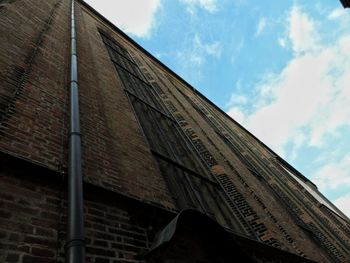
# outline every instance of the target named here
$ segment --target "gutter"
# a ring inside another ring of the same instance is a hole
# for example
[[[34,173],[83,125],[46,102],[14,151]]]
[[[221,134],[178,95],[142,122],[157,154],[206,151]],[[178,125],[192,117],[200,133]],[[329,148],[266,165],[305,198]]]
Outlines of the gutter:
[[[68,194],[67,201],[68,205],[67,228],[67,239],[65,244],[66,258],[67,263],[85,263],[85,248],[84,225],[83,202],[83,190],[82,171],[81,148],[80,120],[79,113],[79,104],[77,68],[76,37],[75,12],[75,4],[74,0],[71,0],[71,13],[70,17],[71,21],[70,34],[70,97],[70,123],[68,139],[69,139],[69,155],[68,178]]]

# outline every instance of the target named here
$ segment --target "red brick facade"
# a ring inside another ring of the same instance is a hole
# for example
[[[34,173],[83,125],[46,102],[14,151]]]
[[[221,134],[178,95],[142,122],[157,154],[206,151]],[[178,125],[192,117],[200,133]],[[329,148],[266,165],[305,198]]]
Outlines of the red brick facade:
[[[265,244],[273,251],[284,251],[318,262],[350,262],[350,221],[339,211],[319,202],[304,185],[310,186],[316,194],[315,186],[233,120],[83,2],[78,1],[76,9],[78,68],[83,166],[85,198],[84,202],[87,250],[87,262],[144,262],[142,255],[151,249],[157,234],[182,208],[194,208],[200,210],[235,232],[257,242],[255,261],[268,262],[275,259],[261,256],[258,246]],[[0,1],[0,163],[2,168],[0,172],[0,262],[63,262],[65,233],[68,110],[69,34],[69,0],[20,0]],[[168,262],[185,262],[176,246],[158,257],[179,253],[177,260],[167,257]],[[147,118],[159,120],[148,126]],[[186,240],[187,249],[195,238]],[[203,253],[198,252],[197,258],[203,260]],[[162,137],[170,139],[161,144]]]
[[[0,262],[64,262],[64,245],[66,229],[66,198],[65,179],[63,175],[51,170],[11,158],[2,155],[1,165],[8,168],[1,169],[0,200]],[[86,262],[138,262],[137,255],[146,251],[150,248],[156,232],[175,215],[174,214],[145,204],[92,185],[86,184],[84,188],[86,193],[84,205],[85,215],[86,246],[87,256]],[[21,166],[26,171],[18,171],[17,165]]]

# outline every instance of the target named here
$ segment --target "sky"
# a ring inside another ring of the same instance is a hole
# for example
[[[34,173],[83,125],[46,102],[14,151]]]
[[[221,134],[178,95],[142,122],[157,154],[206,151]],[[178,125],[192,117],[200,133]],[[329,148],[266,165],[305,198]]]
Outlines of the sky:
[[[318,186],[320,191],[350,218],[350,36],[350,9],[343,9],[339,0],[285,0],[281,1],[271,0],[259,1],[250,0],[85,0],[108,19],[231,116]]]

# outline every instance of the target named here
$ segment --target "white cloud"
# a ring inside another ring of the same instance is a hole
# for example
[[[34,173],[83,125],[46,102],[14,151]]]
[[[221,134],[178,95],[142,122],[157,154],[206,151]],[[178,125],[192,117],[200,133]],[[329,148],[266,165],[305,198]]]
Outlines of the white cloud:
[[[217,5],[217,0],[179,0],[182,2],[187,5],[187,11],[191,13],[192,14],[194,14],[196,8],[201,8],[211,13],[212,13],[216,12],[218,8]]]
[[[227,113],[230,116],[236,121],[241,124],[242,123],[243,123],[246,117],[243,111],[238,107],[231,107]]]
[[[285,42],[287,42],[285,38],[281,37],[279,38],[278,39],[278,43],[281,47],[285,48],[287,45],[287,43]]]
[[[230,51],[231,55],[231,59],[230,60],[232,64],[235,63],[237,56],[241,51],[244,47],[245,46],[245,42],[244,38],[241,38],[240,40],[233,43],[232,44],[233,48],[231,52]]]
[[[203,42],[197,34],[193,37],[192,41],[189,46],[187,46],[184,50],[177,52],[177,58],[180,64],[184,65],[188,65],[190,61],[190,66],[197,66],[197,67],[202,65],[207,61],[207,57],[219,58],[221,56],[222,48],[221,50],[221,45],[217,41],[210,43],[203,43]]]
[[[340,210],[350,218],[350,194],[343,196],[335,200],[334,203]]]
[[[294,6],[290,13],[289,22],[289,37],[291,41],[293,50],[296,52],[301,52],[310,50],[314,49],[317,44],[318,38],[317,33],[316,35],[315,21],[310,18],[307,14],[302,12],[297,6]]]
[[[312,179],[320,189],[324,191],[327,190],[337,189],[339,187],[350,187],[350,153],[341,159],[333,163],[329,163],[320,168],[315,174]]]
[[[246,96],[233,94],[232,95],[228,103],[227,104],[228,106],[235,105],[243,105],[247,103],[248,102],[248,98]]]
[[[286,145],[291,144],[294,152],[291,154],[295,157],[299,148],[305,144],[311,146],[322,147],[327,136],[336,136],[339,128],[350,125],[350,90],[348,86],[350,82],[350,34],[349,30],[338,35],[333,43],[324,43],[320,42],[319,32],[315,22],[312,18],[295,6],[291,11],[288,20],[287,29],[289,39],[294,51],[293,57],[280,73],[273,75],[269,75],[256,87],[257,96],[250,98],[251,104],[255,106],[249,114],[241,107],[242,114],[237,114],[239,105],[234,103],[228,112],[235,113],[238,117],[246,116],[242,123],[261,139],[286,158]]]
[[[267,25],[267,21],[265,17],[263,17],[259,19],[256,30],[255,35],[256,36],[258,36],[262,34],[265,29]]]
[[[343,16],[347,15],[346,9],[342,8],[337,8],[335,9],[328,15],[328,19],[332,20],[336,20],[343,17]]]
[[[126,32],[141,37],[150,37],[151,32],[155,25],[155,15],[160,6],[160,0],[141,0],[143,1],[135,0],[112,0],[114,1],[106,0],[84,0],[93,7],[109,20],[117,26]]]
[[[255,85],[255,95],[247,98],[248,102],[241,103],[239,97],[230,99],[228,114],[238,121],[279,154],[292,161],[303,151],[305,146],[325,152],[307,168],[313,171],[308,176],[316,183],[322,192],[333,193],[350,189],[350,154],[342,155],[342,150],[331,146],[339,147],[338,143],[345,144],[350,143],[348,135],[343,132],[350,128],[350,29],[344,21],[350,21],[349,16],[344,16],[342,11],[336,9],[332,11],[326,19],[317,21],[295,5],[291,10],[287,19],[285,33],[278,41],[281,47],[290,48],[292,58],[280,72],[266,75],[261,82]],[[346,214],[350,216],[350,195],[348,194],[335,200],[335,204]],[[328,21],[337,30],[325,30],[326,26],[322,26]],[[246,105],[252,105],[249,109]],[[318,165],[310,169],[314,164]]]
[[[192,39],[185,41],[179,49],[175,52],[176,64],[175,70],[182,76],[186,79],[192,79],[194,85],[202,80],[202,71],[203,67],[209,60],[213,61],[221,56],[222,50],[220,43],[216,41],[210,42],[205,42],[196,34]]]
[[[220,57],[221,53],[221,47],[218,41],[208,44],[210,43],[203,43],[197,34],[196,34],[193,40],[195,50],[198,50],[199,53],[203,53],[217,58]]]

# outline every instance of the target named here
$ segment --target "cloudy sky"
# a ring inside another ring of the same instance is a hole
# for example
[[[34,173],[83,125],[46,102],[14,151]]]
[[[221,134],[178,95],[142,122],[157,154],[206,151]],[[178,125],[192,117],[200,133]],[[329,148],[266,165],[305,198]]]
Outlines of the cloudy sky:
[[[317,185],[320,191],[350,217],[350,10],[344,10],[338,0],[285,0],[281,1],[271,0],[259,1],[251,0],[86,0],[90,4],[173,70],[190,83],[269,146]]]

